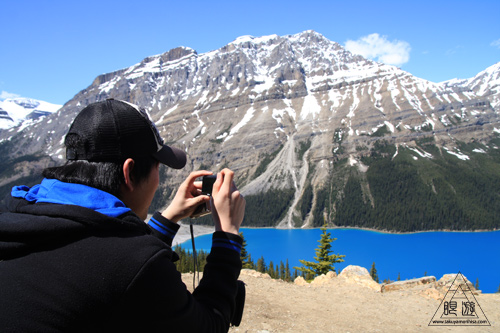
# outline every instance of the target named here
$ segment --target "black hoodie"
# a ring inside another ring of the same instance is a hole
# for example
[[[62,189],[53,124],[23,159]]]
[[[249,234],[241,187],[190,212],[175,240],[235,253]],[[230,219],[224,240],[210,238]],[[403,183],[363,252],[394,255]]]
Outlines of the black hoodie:
[[[154,230],[130,211],[116,217],[111,217],[81,206],[49,203],[34,203],[18,198],[12,198],[8,212],[0,213],[0,332],[196,332],[227,331],[235,310],[235,299],[237,291],[237,280],[241,267],[239,253],[232,248],[240,246],[242,241],[239,236],[215,231],[213,246],[200,284],[193,293],[189,293],[173,263],[175,256],[170,246],[178,225],[165,219],[157,212],[152,218],[158,225]],[[168,236],[162,230],[174,231]]]

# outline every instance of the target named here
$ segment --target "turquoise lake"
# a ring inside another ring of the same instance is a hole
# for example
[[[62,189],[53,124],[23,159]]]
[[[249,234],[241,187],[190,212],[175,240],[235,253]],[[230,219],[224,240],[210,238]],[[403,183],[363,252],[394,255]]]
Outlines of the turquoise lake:
[[[500,284],[500,231],[488,232],[426,232],[406,234],[395,234],[355,229],[328,229],[332,237],[338,239],[332,243],[333,253],[346,255],[344,262],[335,265],[337,273],[348,265],[357,265],[370,269],[374,261],[381,282],[386,279],[396,280],[399,273],[402,280],[432,275],[439,279],[445,274],[460,272],[474,284],[478,278],[480,290],[484,293],[493,293],[498,291]],[[292,273],[294,266],[300,266],[299,259],[313,261],[321,233],[321,229],[303,229],[241,228],[247,244],[247,249],[255,263],[263,255],[267,266],[272,260],[274,265],[288,261]],[[209,251],[211,246],[211,235],[204,235],[195,238],[195,245],[197,250]],[[191,240],[181,244],[184,249],[191,250]]]

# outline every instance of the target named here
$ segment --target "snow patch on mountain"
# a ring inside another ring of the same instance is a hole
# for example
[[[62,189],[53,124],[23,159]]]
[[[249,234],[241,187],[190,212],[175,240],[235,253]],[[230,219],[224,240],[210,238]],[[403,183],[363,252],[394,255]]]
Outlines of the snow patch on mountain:
[[[225,138],[224,142],[229,140],[243,127],[252,119],[254,115],[255,110],[252,105],[247,111],[244,116],[242,120],[234,127],[230,130],[229,135]]]
[[[452,150],[446,147],[443,147],[444,150],[448,153],[457,157],[458,158],[462,160],[469,160],[470,158],[470,157],[464,154],[457,148],[456,148]]]
[[[38,121],[42,118],[55,112],[63,106],[29,98],[13,98],[11,99],[6,99],[2,101],[0,99],[0,130],[7,129],[23,124],[21,130],[33,123]]]

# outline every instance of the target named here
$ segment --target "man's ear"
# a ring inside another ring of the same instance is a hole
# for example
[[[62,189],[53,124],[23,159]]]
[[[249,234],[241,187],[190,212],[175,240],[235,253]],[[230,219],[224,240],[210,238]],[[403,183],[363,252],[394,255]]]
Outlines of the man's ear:
[[[133,159],[129,158],[124,162],[123,166],[124,184],[124,185],[128,191],[133,191],[135,183],[132,175],[132,171],[134,167],[135,163]]]

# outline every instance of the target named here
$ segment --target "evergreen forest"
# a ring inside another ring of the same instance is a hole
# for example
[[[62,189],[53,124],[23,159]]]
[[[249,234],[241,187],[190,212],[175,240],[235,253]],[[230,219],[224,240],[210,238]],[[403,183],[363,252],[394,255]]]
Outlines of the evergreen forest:
[[[260,257],[256,262],[252,259],[251,254],[246,251],[246,242],[242,233],[239,234],[243,239],[243,244],[240,256],[243,269],[252,269],[262,273],[267,273],[272,279],[280,279],[287,282],[292,282],[299,276],[303,277],[307,280],[311,280],[319,274],[311,270],[301,270],[300,268],[294,267],[292,272],[287,258],[285,262],[273,263],[273,261],[266,263],[264,257]],[[206,264],[208,253],[202,250],[196,250],[196,256],[190,251],[185,249],[180,246],[176,246],[174,250],[179,256],[179,260],[174,263],[177,269],[181,273],[202,272]],[[333,240],[329,238],[329,242],[325,242],[322,247],[329,246]],[[195,259],[196,257],[196,268],[195,265]],[[321,246],[317,248],[322,248]]]
[[[467,155],[470,159],[462,159],[435,144],[432,137],[415,142],[415,147],[396,146],[383,140],[376,141],[372,148],[360,147],[360,151],[366,151],[360,162],[368,168],[364,173],[355,165],[351,167],[346,158],[336,161],[330,171],[329,181],[319,186],[313,187],[309,181],[304,190],[296,212],[304,220],[309,217],[314,227],[321,227],[326,213],[328,225],[367,228],[400,232],[410,232],[426,230],[494,230],[500,228],[500,150],[490,149],[479,143],[459,144],[459,151]],[[265,193],[246,196],[247,206],[244,226],[264,227],[276,226],[288,210],[294,197],[295,189],[272,189]],[[500,139],[493,139],[489,145],[495,147],[500,147]]]

